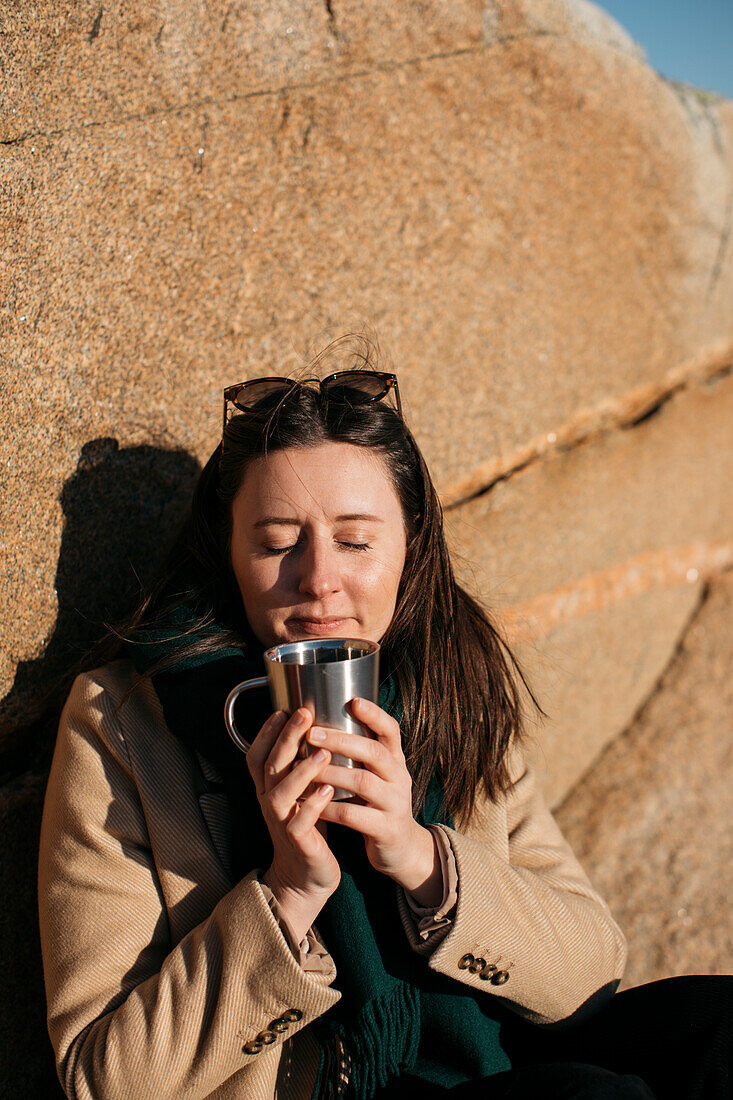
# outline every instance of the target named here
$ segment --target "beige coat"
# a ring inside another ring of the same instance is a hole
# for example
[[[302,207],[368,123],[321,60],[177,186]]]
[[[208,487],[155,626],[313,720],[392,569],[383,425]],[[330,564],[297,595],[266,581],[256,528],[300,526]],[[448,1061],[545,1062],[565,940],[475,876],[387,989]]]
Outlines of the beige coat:
[[[306,970],[288,942],[254,870],[234,885],[228,873],[228,807],[224,794],[207,792],[195,759],[167,729],[153,687],[144,683],[118,711],[117,705],[136,677],[131,665],[123,660],[77,679],[62,717],[45,803],[39,874],[40,921],[50,1030],[61,1081],[69,1097],[99,1100],[281,1100],[311,1100],[319,1051],[308,1025],[340,999],[337,970],[315,927],[308,937],[319,966]],[[427,940],[421,939],[403,891],[395,886],[395,897],[405,934],[405,949],[424,954],[426,966],[500,1000],[536,1024],[564,1020],[604,986],[609,997],[623,972],[626,943],[602,899],[595,893],[535,789],[532,773],[515,757],[510,795],[495,804],[483,800],[469,825],[461,832],[440,825],[459,875],[454,919]],[[509,974],[503,984],[491,984],[492,965]]]

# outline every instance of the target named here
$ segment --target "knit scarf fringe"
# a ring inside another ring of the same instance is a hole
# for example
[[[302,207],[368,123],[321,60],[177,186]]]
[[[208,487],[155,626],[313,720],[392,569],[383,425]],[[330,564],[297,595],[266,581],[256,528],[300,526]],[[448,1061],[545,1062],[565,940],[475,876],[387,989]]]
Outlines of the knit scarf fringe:
[[[322,1046],[313,1098],[325,1100],[348,1097],[352,1100],[371,1100],[377,1090],[385,1086],[389,1079],[411,1069],[417,1058],[421,1031],[420,991],[407,983],[400,983],[399,987],[387,994],[378,997],[364,1006],[355,1022],[346,1029],[342,1023],[328,1022],[329,1035],[321,1038]]]

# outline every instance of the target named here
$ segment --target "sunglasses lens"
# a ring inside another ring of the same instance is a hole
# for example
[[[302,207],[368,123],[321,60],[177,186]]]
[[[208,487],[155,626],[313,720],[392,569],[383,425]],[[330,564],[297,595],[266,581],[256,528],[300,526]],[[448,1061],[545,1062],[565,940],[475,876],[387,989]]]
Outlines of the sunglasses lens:
[[[271,378],[254,380],[250,383],[243,385],[233,398],[233,403],[237,408],[248,411],[254,408],[259,402],[276,394],[281,396],[293,389],[293,382],[286,379]]]
[[[338,372],[325,378],[319,383],[321,391],[337,402],[354,407],[373,403],[393,394],[396,403],[396,411],[402,416],[395,376],[383,372],[354,370]],[[231,403],[238,409],[251,415],[268,417],[277,411],[278,406],[292,393],[298,392],[305,384],[318,382],[315,378],[295,380],[280,377],[259,378],[228,388],[225,392],[224,427],[227,421],[226,414],[227,401]]]
[[[337,377],[325,380],[322,384],[329,395],[333,396],[336,400],[355,405],[367,403],[381,398],[385,396],[389,388],[383,377],[374,372],[353,371],[340,373]]]

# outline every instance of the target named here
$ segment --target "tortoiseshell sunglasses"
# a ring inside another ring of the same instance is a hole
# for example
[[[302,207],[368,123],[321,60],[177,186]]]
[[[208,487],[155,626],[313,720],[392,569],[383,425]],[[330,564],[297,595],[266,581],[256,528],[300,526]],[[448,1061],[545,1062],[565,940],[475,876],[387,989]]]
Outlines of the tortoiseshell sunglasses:
[[[278,393],[284,398],[297,387],[311,383],[319,385],[322,392],[331,400],[354,406],[369,404],[382,400],[394,390],[398,413],[402,419],[402,410],[397,379],[394,374],[385,372],[352,370],[336,372],[320,380],[316,378],[296,380],[279,377],[258,378],[228,386],[224,391],[222,432],[227,425],[227,403],[231,402],[236,408],[245,413],[251,410],[262,399]]]

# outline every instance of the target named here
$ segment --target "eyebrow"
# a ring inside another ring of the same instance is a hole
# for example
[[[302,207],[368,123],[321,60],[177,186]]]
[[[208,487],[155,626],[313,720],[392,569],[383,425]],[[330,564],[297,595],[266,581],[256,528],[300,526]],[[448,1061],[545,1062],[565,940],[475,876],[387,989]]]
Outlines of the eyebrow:
[[[301,521],[291,518],[272,516],[268,516],[255,522],[253,526],[257,528],[269,526],[299,526]],[[360,521],[364,521],[380,523],[384,523],[383,517],[366,513],[352,513],[350,514],[343,514],[335,517],[335,522]]]

